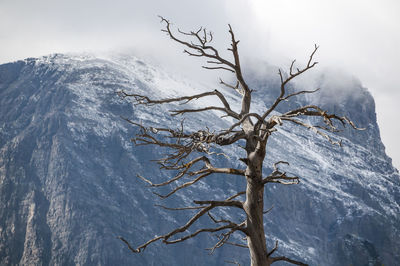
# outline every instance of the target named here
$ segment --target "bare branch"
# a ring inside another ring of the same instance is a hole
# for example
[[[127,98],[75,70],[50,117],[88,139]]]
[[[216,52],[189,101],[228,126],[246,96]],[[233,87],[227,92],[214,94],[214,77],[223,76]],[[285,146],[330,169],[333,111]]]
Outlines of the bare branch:
[[[145,250],[146,247],[152,243],[157,241],[164,238],[162,237],[164,236],[159,236],[152,239],[148,241],[136,249],[132,247],[128,241],[122,237],[117,237],[117,238],[124,242],[130,250],[134,253],[139,253]]]
[[[239,87],[240,84],[238,80],[235,86],[234,86],[224,82],[221,78],[220,80],[220,84],[221,84],[236,91],[237,92],[241,95],[242,95],[243,97],[244,93]]]
[[[237,265],[238,266],[240,266],[240,263],[236,261],[231,261],[225,260],[224,262]]]
[[[292,110],[282,115],[281,117],[287,117],[308,116],[318,116],[323,118],[323,122],[332,130],[336,130],[336,128],[333,124],[333,120],[339,121],[344,127],[347,123],[348,124],[357,130],[365,130],[365,128],[360,128],[356,127],[354,123],[349,119],[345,116],[341,117],[334,114],[330,114],[326,111],[317,106],[313,105],[309,105],[293,110]]]
[[[192,185],[196,183],[205,177],[209,176],[212,173],[206,173],[202,175],[201,175],[193,180],[185,183],[179,186],[178,186],[167,194],[166,195],[162,195],[155,192],[152,192],[156,195],[163,199],[167,198],[178,191],[182,189]]]
[[[208,45],[212,40],[212,33],[207,31],[203,28],[203,38],[199,35],[201,30],[196,32],[185,32],[178,30],[179,33],[190,38],[191,36],[196,43],[185,41],[175,36],[171,29],[171,23],[163,17],[160,17],[162,23],[165,23],[166,27],[162,31],[166,33],[170,38],[186,47],[185,52],[191,55],[199,56],[209,58],[219,62],[227,66],[230,72],[235,70],[235,65],[229,61],[221,57],[216,49],[212,46]],[[195,51],[197,54],[188,51],[187,49]],[[207,40],[207,33],[211,37]]]
[[[272,210],[274,206],[272,205],[268,210],[264,211],[263,210],[263,214],[267,214]]]
[[[236,79],[237,79],[243,90],[242,104],[241,113],[239,114],[243,115],[249,113],[250,109],[251,99],[251,91],[244,79],[241,69],[240,61],[239,57],[238,48],[237,46],[239,42],[238,40],[237,42],[233,31],[231,25],[228,24],[229,28],[229,32],[231,36],[231,47],[233,47],[229,49],[232,53],[234,58],[235,64]]]
[[[278,240],[275,241],[275,246],[267,255],[267,257],[270,257],[278,248]]]
[[[156,204],[154,206],[160,207],[166,210],[174,210],[172,211],[179,210],[177,211],[182,210],[192,210],[205,208],[207,206],[195,206],[185,207],[173,208],[162,205]]]
[[[145,250],[146,247],[152,243],[162,239],[162,240],[166,240],[175,235],[186,230],[196,221],[202,216],[214,207],[210,206],[207,206],[209,207],[204,208],[198,212],[184,225],[164,235],[155,237],[151,239],[137,248],[132,248],[129,242],[121,237],[119,237],[128,247],[131,251],[135,253],[139,253]]]
[[[314,50],[311,54],[309,58],[309,60],[307,64],[307,67],[311,67],[315,66],[318,62],[312,62],[313,60],[313,58],[319,47],[317,44],[314,44]]]
[[[241,195],[245,195],[246,193],[246,191],[242,191],[240,192],[239,192],[236,194],[232,196],[227,199],[228,201],[233,199]]]
[[[204,112],[204,111],[215,110],[225,112],[230,116],[232,116],[228,113],[230,113],[226,108],[213,106],[207,106],[207,107],[196,109],[187,109],[175,110],[171,110],[172,116],[181,115],[187,113]]]
[[[170,148],[177,151],[175,153],[171,153],[168,157],[158,160],[159,163],[164,167],[162,168],[172,169],[165,165],[166,164],[172,164],[173,167],[176,167],[179,162],[186,158],[190,154],[195,151],[210,155],[214,154],[227,156],[225,154],[212,152],[210,150],[212,143],[222,146],[229,145],[241,139],[245,138],[244,132],[228,132],[228,136],[223,136],[227,134],[216,134],[208,130],[206,131],[202,130],[192,133],[184,133],[183,123],[182,121],[180,129],[175,130],[168,128],[145,127],[124,117],[125,120],[134,125],[140,127],[142,133],[137,134],[135,138],[131,139],[136,145],[157,145],[157,146]],[[161,132],[168,133],[170,138],[177,140],[174,142],[167,142],[159,140],[154,136]],[[171,168],[175,171],[177,168]]]
[[[231,235],[245,226],[245,222],[243,222],[240,224],[233,223],[232,221],[222,219],[218,220],[215,218],[209,213],[208,214],[208,215],[213,222],[216,223],[225,223],[233,226],[232,229],[225,233],[220,233],[222,234],[216,236],[220,240],[211,248],[207,248],[207,250],[210,250],[210,254],[212,254],[215,250],[215,249],[219,248],[225,244],[227,244],[229,239]],[[231,243],[230,241],[231,245],[241,246],[239,245],[241,244]]]
[[[286,100],[291,97],[297,94],[294,94],[285,96],[286,92],[286,86],[291,80],[307,71],[312,68],[318,63],[316,62],[312,62],[315,54],[319,46],[315,45],[315,47],[313,51],[310,56],[309,60],[306,66],[302,69],[297,69],[297,72],[293,73],[293,68],[295,61],[296,60],[292,61],[289,71],[289,76],[285,79],[281,70],[280,71],[280,68],[278,73],[280,77],[281,84],[280,89],[280,94],[276,99],[272,105],[266,110],[262,116],[262,120],[260,121],[264,121],[271,112],[274,111],[281,101]],[[314,91],[302,91],[304,92],[300,92],[296,95],[306,93],[311,93]],[[257,128],[258,127],[259,128],[260,127],[262,122],[258,122]]]
[[[243,209],[243,203],[240,201],[227,200],[223,201],[216,201],[212,200],[202,201],[195,200],[194,202],[195,204],[206,205],[211,204],[209,205],[218,206],[225,206],[236,207],[242,209]]]
[[[204,228],[200,229],[193,233],[177,239],[171,240],[164,240],[163,242],[167,244],[174,244],[180,242],[182,242],[190,238],[192,238],[199,234],[199,233],[206,232],[213,233],[211,232],[216,232],[232,228],[233,225],[229,224],[227,225],[222,226],[215,228]]]
[[[238,230],[234,228],[231,229],[231,230],[226,233],[222,233],[218,236],[219,240],[212,248],[207,248],[207,250],[210,250],[210,254],[214,254],[212,253],[218,248],[222,247],[227,241],[234,232]]]
[[[326,111],[317,106],[313,105],[309,105],[287,112],[281,115],[271,117],[266,124],[267,124],[269,128],[273,128],[276,125],[282,125],[282,121],[289,121],[307,128],[322,136],[328,140],[332,144],[341,146],[341,141],[333,141],[331,137],[320,129],[332,132],[338,132],[338,128],[334,125],[334,121],[339,121],[344,128],[348,123],[353,129],[360,130],[365,130],[365,128],[360,128],[356,127],[354,123],[349,119],[345,116],[340,117],[334,114],[330,114]],[[302,116],[308,116],[321,117],[323,122],[326,126],[325,127],[312,125],[294,118]]]
[[[156,100],[151,99],[148,97],[140,94],[128,93],[122,90],[117,92],[122,98],[133,97],[138,105],[143,105],[152,106],[152,105],[169,103],[178,102],[182,102],[187,103],[193,100],[195,100],[209,96],[217,96],[221,102],[224,106],[224,108],[220,107],[208,108],[203,109],[202,111],[213,110],[211,109],[219,110],[224,112],[228,115],[236,119],[240,119],[239,114],[238,114],[231,110],[230,106],[224,95],[217,90],[202,93],[193,95],[171,98]],[[175,112],[182,113],[191,111],[184,111],[172,111]],[[199,112],[200,110],[195,111]]]
[[[202,209],[192,216],[192,218],[184,225],[164,235],[154,237],[145,243],[136,248],[136,249],[131,246],[129,242],[122,237],[117,237],[122,241],[123,241],[132,252],[137,253],[144,251],[147,246],[156,241],[161,240],[166,244],[172,244],[182,242],[195,236],[203,232],[216,232],[228,229],[233,232],[238,230],[244,232],[245,232],[245,222],[238,224],[232,222],[227,220],[226,225],[215,228],[203,228],[198,230],[191,234],[172,240],[168,240],[172,237],[184,232],[190,228],[197,220],[205,214],[209,213],[209,211],[217,207],[236,207],[243,208],[241,202],[235,201],[226,200],[224,201],[209,201],[206,203],[203,201],[195,201],[196,204],[206,205],[208,206],[202,206]],[[175,210],[184,209],[182,208],[170,208]],[[188,208],[192,209],[191,207]]]
[[[154,187],[158,187],[167,185],[172,183],[178,180],[188,173],[188,172],[192,166],[201,161],[209,160],[204,156],[202,156],[180,166],[172,167],[164,167],[164,168],[173,170],[177,170],[182,169],[175,177],[168,180],[164,182],[157,184],[153,184],[152,182],[145,178],[139,175],[137,176],[139,177],[146,182],[150,184],[150,186]]]
[[[221,136],[231,133],[236,127],[237,127],[241,125],[250,117],[256,117],[260,122],[261,118],[257,113],[248,113],[244,115],[243,115],[241,119],[237,122],[231,125],[231,127],[229,129],[222,131],[223,132],[218,135]],[[251,124],[251,121],[250,122]]]
[[[179,190],[194,184],[201,180],[203,178],[211,174],[218,173],[222,174],[239,175],[244,176],[244,170],[237,169],[231,168],[222,168],[214,167],[206,156],[201,156],[186,163],[179,166],[163,166],[163,168],[170,170],[180,170],[176,176],[164,182],[156,184],[152,183],[151,181],[140,175],[137,175],[138,177],[147,183],[152,187],[159,187],[168,185],[180,179],[185,175],[192,176],[199,176],[191,181],[190,181],[178,186],[167,194],[163,195],[153,192],[155,194],[163,199],[167,198]],[[204,168],[196,171],[189,171],[192,167],[201,161],[204,162]]]
[[[279,261],[285,261],[291,263],[295,265],[308,266],[308,264],[302,263],[302,262],[287,258],[288,257],[281,256],[279,257],[277,257],[271,258],[271,262],[273,263]]]
[[[231,242],[227,241],[224,243],[230,245],[234,246],[248,249],[249,247],[247,245]]]
[[[233,73],[235,73],[235,71],[229,68],[225,67],[214,67],[202,66],[202,68],[210,70],[225,70],[229,71]]]
[[[217,61],[207,60],[209,61],[205,61],[209,64],[219,64],[220,65],[224,63],[222,63]]]
[[[207,31],[203,30],[203,38],[199,35],[202,29],[196,32],[184,32],[179,30],[178,32],[187,37],[192,37],[196,43],[183,40],[175,36],[171,29],[171,23],[161,16],[161,23],[165,23],[166,27],[162,31],[166,33],[170,38],[186,47],[184,52],[192,56],[209,58],[212,63],[221,65],[217,67],[207,66],[203,67],[207,69],[219,69],[228,71],[234,73],[243,90],[242,107],[240,114],[242,115],[248,113],[250,109],[251,97],[251,91],[248,86],[243,77],[239,58],[238,47],[239,40],[237,41],[233,32],[231,25],[229,25],[229,33],[231,37],[231,48],[227,49],[231,51],[234,58],[234,63],[221,57],[216,49],[212,46],[208,45],[209,41],[207,39]]]
[[[281,164],[289,165],[289,163],[285,161],[279,161],[273,164],[274,171],[278,171],[278,165]]]
[[[121,240],[131,251],[131,252],[135,253],[138,253],[137,249],[133,248],[128,241],[124,238],[120,236],[116,237],[116,238]]]
[[[145,127],[126,118],[128,122],[140,127],[141,131],[136,138],[132,139],[136,145],[155,145],[172,149],[175,153],[170,153],[167,157],[157,160],[163,169],[170,170],[179,170],[175,176],[164,182],[155,184],[148,179],[140,175],[138,177],[153,187],[158,187],[170,184],[180,179],[186,175],[193,176],[198,175],[202,175],[201,177],[182,185],[170,192],[173,193],[163,196],[155,193],[161,197],[164,198],[183,188],[193,184],[210,174],[217,173],[223,174],[238,175],[244,176],[244,170],[231,168],[221,168],[213,166],[207,157],[201,156],[186,163],[181,163],[194,151],[211,155],[217,155],[222,154],[210,151],[211,145],[214,143],[221,146],[233,143],[245,137],[244,132],[236,132],[224,137],[223,134],[216,134],[209,131],[199,131],[192,133],[183,133],[183,121],[181,124],[181,128],[177,130],[166,128]],[[159,140],[156,136],[159,132],[164,132],[168,134],[170,138],[175,139],[175,142],[168,142]],[[204,164],[205,168],[195,171],[190,170],[193,166],[198,164],[201,160]]]
[[[299,261],[298,261],[291,259],[288,258],[284,256],[272,257],[271,256],[278,248],[278,240],[275,241],[275,246],[267,255],[271,262],[271,264],[278,261],[284,261],[297,265],[308,266],[308,264],[305,264]]]
[[[277,165],[280,164],[285,164],[289,165],[289,163],[284,161],[279,161],[275,163],[274,162],[273,168],[274,166],[274,171],[268,176],[262,180],[262,184],[271,183],[279,183],[285,185],[290,185],[297,184],[300,182],[299,177],[295,176],[291,177],[286,175],[286,172],[283,172],[278,169]]]
[[[320,90],[320,88],[318,88],[314,90],[304,90],[293,93],[286,96],[281,99],[283,100],[287,100],[291,97],[303,94],[309,94],[314,93]]]
[[[185,49],[183,52],[188,54],[190,56],[201,57],[204,55],[200,54],[197,54],[190,52]]]
[[[317,129],[318,128],[309,124],[308,124],[296,119],[283,117],[282,120],[286,120],[294,123],[304,127],[311,130],[325,138],[333,145],[337,145],[341,146],[342,144],[341,139],[340,141],[336,141],[332,140],[330,136],[327,134]]]

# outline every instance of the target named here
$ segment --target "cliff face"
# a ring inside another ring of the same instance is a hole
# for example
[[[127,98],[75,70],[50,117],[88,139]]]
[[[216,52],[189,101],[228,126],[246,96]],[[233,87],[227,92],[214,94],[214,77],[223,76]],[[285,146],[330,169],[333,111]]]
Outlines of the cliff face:
[[[175,78],[133,57],[118,57],[103,59],[86,56],[55,55],[36,59],[29,59],[0,66],[0,265],[222,265],[227,260],[236,260],[246,265],[248,261],[247,251],[236,247],[226,247],[209,257],[203,249],[213,246],[216,240],[213,236],[204,236],[176,246],[152,245],[142,254],[132,254],[115,237],[121,235],[136,245],[187,221],[187,214],[166,211],[153,206],[159,201],[136,175],[141,174],[157,182],[168,176],[149,161],[160,157],[166,151],[152,147],[135,147],[129,141],[136,130],[119,117],[124,116],[145,124],[177,126],[180,120],[171,120],[166,113],[169,106],[146,109],[134,106],[116,96],[115,91],[122,89],[148,95],[164,97],[195,92],[198,86],[182,79]],[[312,265],[395,265],[400,259],[400,179],[381,143],[372,96],[355,81],[352,86],[334,94],[325,79],[321,76],[322,91],[311,98],[298,98],[291,104],[296,105],[309,101],[317,101],[331,111],[348,116],[365,131],[346,130],[339,135],[344,147],[332,146],[329,142],[304,129],[289,125],[281,127],[270,140],[264,172],[268,173],[273,162],[281,160],[291,162],[288,171],[301,177],[301,183],[293,187],[272,185],[266,189],[266,207],[275,206],[266,217],[266,230],[269,247],[279,239],[279,252],[284,255],[302,258]],[[245,185],[242,179],[220,176],[210,178],[162,203],[172,206],[181,206],[182,202],[190,204],[191,199],[222,198]],[[260,100],[255,104],[255,110],[265,108],[274,92],[274,81],[254,79],[250,80]],[[198,129],[199,125],[208,124],[211,128],[228,124],[216,113],[192,116],[184,122],[189,128]],[[237,159],[243,151],[238,146],[226,151],[232,160],[228,162],[224,157],[215,159],[218,164],[244,167]],[[236,213],[216,213],[217,216],[228,215],[240,218]]]

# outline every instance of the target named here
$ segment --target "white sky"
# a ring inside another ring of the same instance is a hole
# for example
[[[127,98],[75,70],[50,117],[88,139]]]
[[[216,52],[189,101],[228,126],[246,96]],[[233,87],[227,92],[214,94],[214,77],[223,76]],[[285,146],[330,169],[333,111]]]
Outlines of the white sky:
[[[279,66],[286,66],[289,60],[306,58],[315,43],[321,46],[316,59],[320,62],[319,68],[329,67],[338,68],[360,79],[363,85],[369,89],[376,101],[378,121],[381,129],[381,135],[389,156],[393,158],[395,167],[400,168],[400,120],[398,116],[400,112],[400,76],[398,72],[400,59],[400,1],[396,0],[211,0],[196,1],[170,0],[67,0],[0,0],[0,63],[59,52],[75,52],[122,49],[133,49],[139,54],[151,58],[163,65],[178,70],[187,70],[191,75],[208,76],[192,64],[194,58],[186,58],[181,53],[181,48],[170,42],[160,30],[158,15],[162,15],[171,20],[183,29],[194,29],[201,25],[213,30],[218,45],[228,45],[227,23],[231,23],[239,39],[242,58],[260,58]]]

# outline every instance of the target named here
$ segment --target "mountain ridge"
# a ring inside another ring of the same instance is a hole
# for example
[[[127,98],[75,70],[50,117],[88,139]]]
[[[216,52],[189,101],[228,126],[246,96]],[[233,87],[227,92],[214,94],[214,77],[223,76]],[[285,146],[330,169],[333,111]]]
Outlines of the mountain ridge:
[[[204,260],[194,265],[220,265],[231,258],[233,250],[238,261],[247,264],[247,251],[224,248],[213,256],[207,256],[201,249],[212,246],[215,239],[205,236],[174,248],[149,247],[143,255],[132,255],[115,237],[120,234],[138,244],[185,221],[185,215],[165,212],[152,206],[153,200],[159,202],[142,182],[133,177],[138,173],[146,173],[156,180],[160,180],[167,175],[148,163],[164,151],[133,147],[129,140],[135,132],[120,116],[131,118],[149,124],[175,126],[179,120],[170,120],[166,113],[170,105],[159,109],[134,106],[118,98],[115,92],[122,89],[150,95],[171,96],[183,91],[188,94],[204,88],[174,77],[134,57],[98,58],[87,55],[68,55],[56,54],[38,59],[28,59],[0,66],[1,121],[0,140],[0,218],[0,263],[6,265],[30,263],[36,265],[108,265],[116,263],[122,265],[159,265],[160,261],[166,265],[186,265],[191,263],[193,250]],[[353,112],[352,119],[368,129],[364,132],[343,131],[343,148],[336,147],[312,133],[296,127],[286,126],[280,128],[270,143],[270,156],[266,162],[264,171],[271,170],[272,162],[280,160],[290,161],[291,165],[288,169],[301,177],[301,185],[289,187],[269,186],[266,192],[267,202],[275,207],[266,219],[266,233],[271,236],[268,245],[272,245],[275,239],[280,239],[280,253],[304,259],[312,265],[334,265],[351,262],[355,265],[370,263],[393,265],[399,260],[399,248],[400,208],[399,174],[385,154],[383,145],[380,140],[372,96],[367,93],[358,97],[349,97],[346,102],[332,103],[332,99],[323,104],[337,113],[342,110]],[[228,192],[244,185],[239,178],[226,183],[213,178],[171,199],[169,203],[175,205],[181,201],[190,203],[190,196],[199,197],[208,193],[221,197]],[[225,124],[229,122],[220,119],[218,113],[211,112],[206,115],[192,116],[184,121],[191,130],[203,124]],[[256,103],[256,109],[265,107],[273,90],[273,81],[252,79],[250,84],[256,87],[264,100]],[[226,152],[233,158],[230,162],[217,158],[217,163],[241,166],[235,159],[241,151],[236,147]],[[322,101],[328,97],[322,93],[308,100]],[[352,90],[365,91],[358,83]],[[304,100],[297,97],[293,104],[301,104]],[[234,96],[228,98],[235,101]]]

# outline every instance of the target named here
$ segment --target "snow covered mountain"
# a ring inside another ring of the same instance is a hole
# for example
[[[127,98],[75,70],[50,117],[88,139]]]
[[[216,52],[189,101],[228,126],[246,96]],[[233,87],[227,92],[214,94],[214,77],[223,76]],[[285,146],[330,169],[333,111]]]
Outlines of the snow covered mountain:
[[[166,173],[161,171],[150,160],[158,158],[165,151],[151,147],[136,147],[129,141],[137,129],[128,124],[121,116],[146,124],[177,126],[181,118],[171,119],[166,112],[171,106],[148,108],[136,106],[118,97],[115,92],[122,89],[143,94],[162,97],[186,94],[209,89],[181,78],[177,78],[134,57],[122,56],[99,58],[87,55],[55,55],[0,65],[0,265],[223,265],[232,260],[248,265],[248,252],[242,248],[226,246],[209,257],[204,249],[213,246],[216,240],[213,236],[204,235],[179,245],[163,246],[157,243],[147,248],[143,254],[133,254],[115,237],[122,235],[133,244],[140,244],[156,234],[161,234],[186,221],[188,214],[165,211],[153,205],[160,202],[135,174],[142,174],[156,182],[166,178]],[[400,265],[400,176],[383,149],[376,120],[374,102],[370,94],[354,80],[351,87],[335,89],[326,77],[320,77],[321,92],[309,97],[297,97],[292,105],[315,100],[329,110],[349,117],[366,131],[346,130],[339,134],[344,147],[334,146],[314,133],[292,125],[280,127],[269,144],[265,172],[270,171],[272,163],[281,160],[291,162],[288,171],[301,177],[301,183],[295,186],[269,185],[266,190],[266,207],[275,206],[266,217],[266,230],[269,247],[279,239],[279,253],[305,261],[312,265]],[[246,185],[241,179],[220,176],[203,181],[197,186],[177,194],[166,203],[175,207],[182,201],[190,204],[192,199],[209,199],[211,194],[220,199]],[[249,76],[249,83],[257,90],[255,110],[265,108],[276,91],[276,81]],[[185,123],[187,127],[195,129],[207,125],[211,128],[227,125],[229,121],[220,118],[219,112],[192,115]],[[227,151],[232,160],[217,158],[220,162],[243,168],[237,159],[243,151],[238,147],[233,147]],[[226,91],[230,100],[235,101],[235,96]],[[236,215],[228,212],[219,215]]]

